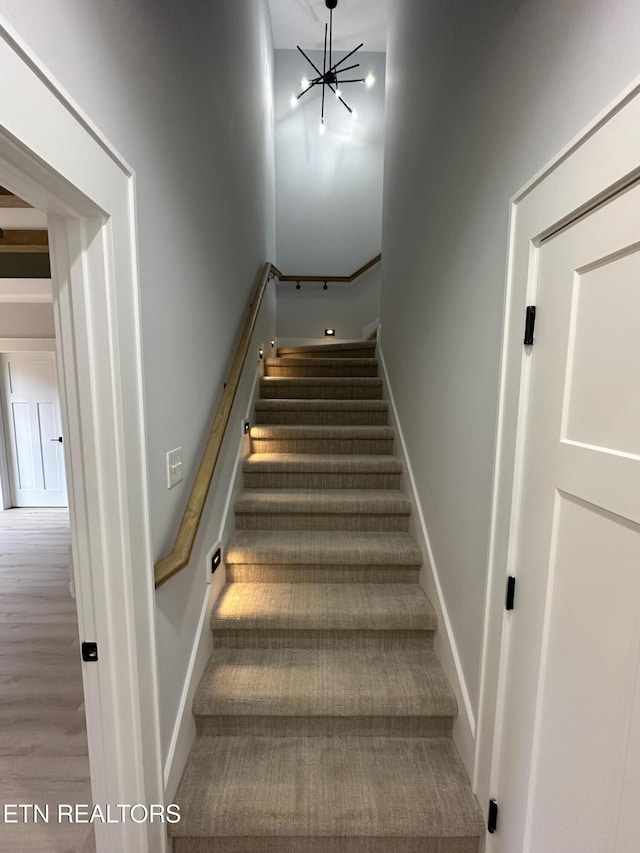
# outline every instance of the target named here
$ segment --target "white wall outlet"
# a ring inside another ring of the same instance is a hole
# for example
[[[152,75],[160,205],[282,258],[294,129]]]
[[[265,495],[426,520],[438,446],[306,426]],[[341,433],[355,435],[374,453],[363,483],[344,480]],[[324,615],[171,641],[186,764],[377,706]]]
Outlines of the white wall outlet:
[[[183,480],[183,470],[182,447],[173,450],[167,453],[167,486],[169,489]]]

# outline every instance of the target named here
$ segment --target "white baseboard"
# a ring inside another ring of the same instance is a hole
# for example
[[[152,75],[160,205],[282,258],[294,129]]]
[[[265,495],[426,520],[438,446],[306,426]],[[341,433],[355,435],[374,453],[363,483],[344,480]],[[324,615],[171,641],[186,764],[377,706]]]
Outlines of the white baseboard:
[[[408,492],[412,505],[410,531],[426,558],[420,576],[420,583],[436,612],[439,626],[435,636],[435,650],[456,696],[458,707],[458,714],[454,722],[453,737],[468,774],[472,779],[475,753],[476,721],[471,703],[439,577],[422,508],[418,496],[412,468],[397,411],[381,346],[379,340],[377,354],[383,376],[384,392],[390,406],[391,425],[394,429],[398,440],[397,452],[401,458]]]
[[[364,327],[362,335],[363,340],[367,340],[369,337],[369,335],[378,330],[379,325],[380,323],[379,319],[376,319]]]
[[[213,647],[213,641],[209,623],[210,612],[224,584],[224,567],[221,567],[220,577],[215,577],[211,585],[207,585],[197,629],[196,638],[191,655],[181,697],[179,709],[166,760],[164,770],[165,802],[170,803],[174,801],[175,794],[190,751],[196,736],[195,720],[192,713],[192,703],[199,680],[205,668]]]
[[[193,699],[199,683],[213,649],[213,638],[210,627],[211,612],[226,582],[226,569],[224,562],[224,546],[235,523],[232,507],[236,496],[242,487],[242,477],[241,462],[249,451],[249,438],[241,437],[238,442],[236,455],[221,519],[218,539],[221,544],[223,560],[206,589],[175,723],[164,769],[165,803],[172,802],[194,741],[196,737],[196,728],[192,710]],[[256,371],[243,419],[235,421],[239,435],[242,420],[251,420],[259,390],[259,380],[263,372],[260,366]],[[206,558],[205,572],[210,573],[210,551]],[[231,420],[227,429],[234,429]]]

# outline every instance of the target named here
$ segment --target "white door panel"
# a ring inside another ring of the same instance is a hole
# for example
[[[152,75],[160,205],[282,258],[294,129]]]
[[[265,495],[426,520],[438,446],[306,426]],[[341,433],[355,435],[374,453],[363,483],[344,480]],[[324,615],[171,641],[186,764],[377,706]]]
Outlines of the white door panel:
[[[41,506],[67,506],[67,498],[63,451],[61,441],[61,424],[54,352],[15,353],[2,355],[3,403],[7,443],[12,505],[18,507]]]
[[[530,353],[530,380],[515,568],[518,582],[515,612],[508,615],[508,654],[499,784],[500,820],[495,848],[505,853],[637,853],[640,834],[640,693],[640,358],[637,351],[640,308],[640,186],[633,187],[547,241],[539,248],[535,302],[537,309],[535,344]]]

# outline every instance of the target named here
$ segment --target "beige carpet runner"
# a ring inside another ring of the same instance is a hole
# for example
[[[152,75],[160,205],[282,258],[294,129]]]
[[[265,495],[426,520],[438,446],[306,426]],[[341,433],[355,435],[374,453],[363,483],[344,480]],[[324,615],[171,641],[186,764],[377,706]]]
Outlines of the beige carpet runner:
[[[401,464],[393,454],[394,440],[375,360],[375,341],[280,350],[277,358],[267,359],[251,435],[252,453],[244,463],[244,491],[235,503],[236,532],[225,553],[227,585],[212,614],[214,651],[194,699],[197,735],[177,796],[183,820],[172,828],[175,853],[477,853],[484,822],[450,735],[457,703],[432,648],[437,618],[418,584],[422,555],[409,533],[410,502],[401,488]]]

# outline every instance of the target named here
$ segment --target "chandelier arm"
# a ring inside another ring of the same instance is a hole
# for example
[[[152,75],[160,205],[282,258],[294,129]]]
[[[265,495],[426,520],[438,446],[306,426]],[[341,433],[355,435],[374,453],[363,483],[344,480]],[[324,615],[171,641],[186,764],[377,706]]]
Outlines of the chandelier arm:
[[[360,63],[357,63],[352,65],[345,68],[339,69],[341,70],[337,73],[344,73],[349,70],[351,70],[355,68],[360,67]]]
[[[362,43],[347,54],[340,60],[333,65],[328,71],[334,71],[351,56],[357,52],[361,48],[365,45]]]
[[[342,103],[351,115],[353,111],[346,102],[341,96],[337,96],[339,101]],[[335,89],[331,83],[323,83],[323,94],[325,85],[329,87],[333,94],[337,95],[337,89]]]
[[[298,51],[304,56],[308,63],[312,66],[319,76],[318,80],[322,79],[323,74],[315,64],[302,49],[300,46],[297,46]]]
[[[352,79],[344,79],[337,81],[341,84],[348,83],[360,83],[365,82],[365,78],[356,78]]]
[[[299,100],[304,95],[313,89],[316,84],[317,86],[317,81],[312,83],[298,95],[297,95],[296,99]]]
[[[323,78],[322,95],[321,118],[321,125],[324,125],[324,117],[325,95],[325,85],[326,77],[327,45],[327,24],[325,24],[324,50],[323,67]]]
[[[332,67],[332,20],[333,10],[334,9],[330,8],[330,19],[329,42],[329,66]]]
[[[325,77],[327,70],[327,40],[328,26],[325,22],[324,46],[323,63],[323,72],[322,76]]]

